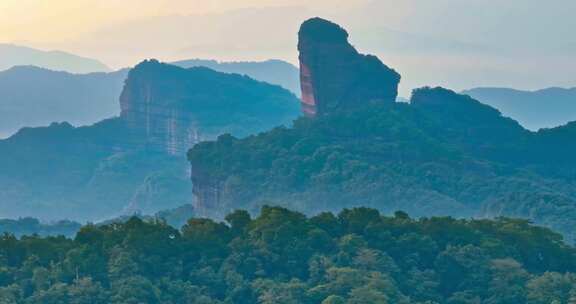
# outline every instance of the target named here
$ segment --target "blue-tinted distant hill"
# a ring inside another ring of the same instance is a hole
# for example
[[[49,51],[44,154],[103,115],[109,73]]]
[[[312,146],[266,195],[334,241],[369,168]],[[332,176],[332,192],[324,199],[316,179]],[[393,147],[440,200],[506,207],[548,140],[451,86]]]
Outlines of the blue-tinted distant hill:
[[[0,72],[0,138],[9,136],[22,127],[46,126],[55,121],[67,121],[74,125],[88,125],[119,114],[118,98],[122,90],[123,84],[127,74],[127,70],[108,73],[73,74],[66,72],[59,72],[31,66],[19,66]]]
[[[462,92],[484,103],[500,110],[503,114],[516,120],[522,124],[526,128],[534,130],[559,126],[576,120],[576,88],[550,88],[534,91],[525,91],[506,88],[475,88]]]
[[[15,66],[24,65],[32,65],[58,71],[65,71],[73,73],[110,72],[110,68],[98,60],[87,58],[60,51],[47,51],[39,50],[27,47],[8,44],[0,44],[0,71],[8,69]]]
[[[173,62],[172,64],[186,68],[201,66],[210,68],[219,72],[243,74],[257,80],[262,81],[281,86],[289,90],[298,96],[301,94],[300,90],[299,69],[293,65],[287,62],[279,60],[272,60],[248,62],[220,62],[213,60],[192,59]]]

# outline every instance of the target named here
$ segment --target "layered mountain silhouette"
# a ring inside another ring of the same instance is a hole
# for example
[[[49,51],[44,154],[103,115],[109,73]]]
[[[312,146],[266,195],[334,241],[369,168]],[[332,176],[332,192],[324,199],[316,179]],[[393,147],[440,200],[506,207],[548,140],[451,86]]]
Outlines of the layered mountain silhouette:
[[[409,103],[395,102],[400,75],[375,57],[361,54],[348,43],[348,33],[338,25],[316,17],[303,24],[299,37],[301,85],[303,90],[304,109],[310,116],[289,123],[300,115],[300,102],[294,95],[279,86],[251,79],[247,72],[223,73],[202,67],[184,68],[151,60],[141,63],[129,73],[120,100],[121,115],[89,126],[75,127],[68,123],[55,123],[45,128],[25,128],[6,140],[0,141],[0,182],[3,186],[0,195],[0,214],[6,217],[33,216],[48,219],[94,220],[139,211],[150,213],[194,201],[195,214],[219,217],[239,207],[255,211],[265,204],[281,204],[311,213],[363,205],[389,212],[404,210],[417,216],[448,215],[463,217],[521,216],[561,231],[570,240],[576,239],[572,228],[576,222],[576,164],[575,123],[536,132],[528,130],[499,111],[471,97],[442,88],[422,88],[414,91]],[[186,164],[183,151],[194,146],[188,154],[191,167]]]
[[[7,137],[23,127],[47,126],[51,123],[65,121],[77,126],[93,124],[103,119],[119,115],[118,97],[121,92],[128,70],[106,73],[74,74],[66,72],[59,72],[31,66],[19,66],[0,72],[0,134],[0,138]]]
[[[0,71],[8,69],[15,66],[26,65],[31,65],[53,70],[58,71],[65,71],[73,73],[110,72],[110,68],[97,60],[83,57],[60,51],[45,51],[27,47],[10,44],[0,44]]]
[[[505,115],[513,118],[529,129],[536,130],[543,128],[550,128],[562,125],[576,120],[576,88],[564,89],[566,88],[550,88],[534,91],[525,91],[506,88],[475,88],[462,92],[484,103],[498,109]]]
[[[144,62],[131,70],[121,95],[121,117],[104,120],[91,126],[75,127],[68,123],[55,123],[47,127],[22,129],[8,139],[0,141],[0,211],[1,217],[33,216],[43,220],[50,219],[99,220],[123,214],[138,212],[150,214],[159,210],[176,207],[190,202],[191,186],[184,151],[196,142],[196,136],[207,140],[214,139],[221,133],[228,132],[241,136],[264,131],[279,125],[287,124],[300,115],[298,98],[283,88],[254,80],[245,76],[222,73],[205,68],[186,69],[152,60]]]
[[[57,71],[27,65],[14,67],[4,71],[0,71],[0,94],[1,98],[0,107],[0,138],[5,138],[13,134],[22,127],[48,126],[52,122],[68,122],[75,126],[90,125],[107,118],[120,115],[120,109],[118,100],[129,70],[125,69],[113,72],[108,72],[81,74]],[[231,73],[245,75],[257,80],[281,86],[296,94],[300,94],[298,69],[291,64],[278,60],[271,60],[259,62],[220,62],[208,60],[184,60],[173,64],[185,68],[202,66],[225,73]]]
[[[227,136],[212,142],[199,143],[189,152],[194,188],[196,211],[216,218],[231,210],[242,208],[256,211],[264,204],[286,205],[310,213],[360,206],[369,206],[388,212],[403,210],[417,216],[448,215],[461,217],[510,216],[525,217],[563,232],[569,240],[576,239],[572,228],[576,222],[576,194],[573,190],[576,173],[576,146],[572,140],[576,134],[576,125],[572,123],[562,127],[534,132],[528,131],[515,121],[502,115],[499,111],[472,98],[443,88],[425,88],[414,90],[409,104],[393,102],[399,77],[380,77],[380,87],[369,81],[374,79],[362,74],[376,75],[376,71],[385,71],[377,59],[367,59],[376,68],[363,68],[365,63],[336,48],[330,54],[327,46],[348,36],[339,26],[324,20],[314,19],[303,24],[300,45],[305,44],[312,48],[299,48],[307,66],[324,66],[324,70],[337,70],[342,63],[358,62],[344,69],[356,76],[351,79],[348,73],[316,73],[311,82],[308,77],[302,77],[302,86],[312,92],[322,92],[323,96],[342,96],[343,90],[356,97],[353,102],[315,116],[298,120],[293,128],[282,128],[244,139]],[[330,109],[337,98],[313,98],[315,109]],[[319,52],[323,56],[306,56]],[[366,87],[361,79],[369,79]],[[391,98],[372,98],[386,95]],[[363,95],[353,92],[370,92]]]

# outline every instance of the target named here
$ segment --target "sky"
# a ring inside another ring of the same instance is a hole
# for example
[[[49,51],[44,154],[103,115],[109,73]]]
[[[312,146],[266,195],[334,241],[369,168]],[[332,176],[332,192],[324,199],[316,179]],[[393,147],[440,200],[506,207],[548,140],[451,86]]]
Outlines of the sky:
[[[296,34],[300,23],[309,17],[320,16],[339,23],[349,31],[352,43],[362,52],[375,54],[403,75],[401,94],[407,97],[413,88],[428,85],[433,86],[440,85],[457,90],[481,86],[512,87],[522,89],[537,89],[552,86],[576,86],[576,35],[572,32],[576,26],[576,1],[572,0],[323,0],[219,0],[0,0],[0,41],[45,49],[58,49],[97,59],[114,68],[131,66],[146,58],[156,58],[167,61],[179,59],[196,58],[227,60],[259,60],[275,58],[297,63]]]

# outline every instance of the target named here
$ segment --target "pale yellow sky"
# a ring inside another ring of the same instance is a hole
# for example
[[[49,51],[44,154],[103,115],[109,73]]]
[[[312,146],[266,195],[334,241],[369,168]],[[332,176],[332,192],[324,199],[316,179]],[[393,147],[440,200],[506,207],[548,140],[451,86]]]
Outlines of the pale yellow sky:
[[[169,1],[135,0],[0,0],[0,40],[7,41],[55,41],[73,38],[82,33],[96,30],[104,25],[149,16],[170,14],[174,13],[177,7],[179,12],[186,13],[201,13],[214,8],[210,1],[181,1],[177,0]],[[184,7],[175,6],[177,2],[189,2]]]

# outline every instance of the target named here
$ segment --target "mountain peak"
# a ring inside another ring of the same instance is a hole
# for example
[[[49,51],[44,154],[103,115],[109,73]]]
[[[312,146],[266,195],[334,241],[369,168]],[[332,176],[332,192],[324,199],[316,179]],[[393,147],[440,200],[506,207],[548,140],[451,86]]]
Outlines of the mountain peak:
[[[348,43],[348,35],[347,31],[337,24],[327,20],[317,17],[309,19],[302,24],[300,29],[299,34],[300,41],[306,42],[306,40],[310,40],[319,43]]]
[[[302,96],[302,103],[304,111],[308,116],[322,115],[336,111],[348,109],[364,103],[377,102],[395,102],[398,92],[400,77],[398,73],[384,64],[375,56],[360,54],[348,41],[348,33],[338,25],[329,21],[319,18],[313,18],[303,23],[299,32],[299,41],[298,45],[300,65]]]

